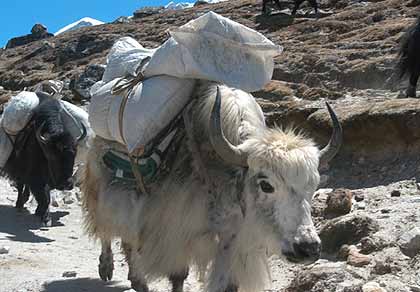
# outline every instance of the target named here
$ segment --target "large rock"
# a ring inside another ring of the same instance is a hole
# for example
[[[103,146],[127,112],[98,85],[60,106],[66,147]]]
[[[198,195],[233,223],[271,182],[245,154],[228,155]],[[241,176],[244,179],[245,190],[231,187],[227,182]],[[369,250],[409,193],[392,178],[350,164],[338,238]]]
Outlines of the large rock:
[[[104,52],[108,49],[113,45],[114,39],[105,38],[92,34],[83,34],[71,42],[64,45],[60,47],[56,55],[55,65],[58,68],[69,62],[86,58],[87,57],[99,53]]]
[[[32,27],[31,32],[34,36],[35,35],[41,36],[42,35],[46,33],[47,33],[47,27],[45,25],[41,24],[36,24]]]
[[[79,101],[86,100],[90,100],[91,95],[90,94],[90,89],[97,81],[101,80],[105,70],[105,66],[98,64],[93,64],[87,66],[84,72],[79,76],[75,78],[70,81],[69,88],[73,93],[74,96],[73,99]]]
[[[330,262],[320,261],[308,267],[303,268],[302,271],[298,272],[296,276],[285,290],[287,292],[323,292],[332,291],[361,292],[361,287],[363,283],[360,279],[354,279],[351,273],[346,268],[346,264],[338,262]]]
[[[40,24],[36,24],[32,27],[31,32],[32,33],[24,36],[18,37],[17,37],[10,39],[6,45],[6,49],[14,48],[15,47],[25,45],[32,42],[43,39],[49,38],[55,36],[47,31],[47,29],[44,25]]]
[[[352,205],[352,193],[350,190],[346,189],[337,189],[332,192],[328,194],[328,197],[326,202],[327,206],[324,212],[326,217],[335,217],[347,214],[351,211]]]
[[[356,247],[352,246],[349,251],[349,254],[347,259],[347,263],[352,266],[358,267],[362,267],[370,264],[372,260],[370,256],[362,254],[358,251]]]
[[[420,229],[419,227],[415,227],[408,231],[403,234],[399,239],[398,243],[402,252],[406,255],[410,257],[414,257],[419,254],[420,254]]]
[[[325,224],[321,229],[319,234],[322,242],[323,251],[330,252],[336,252],[344,244],[354,244],[359,242],[362,238],[371,234],[378,230],[378,224],[371,218],[365,215],[354,213],[333,219],[325,223]]]
[[[387,292],[384,288],[380,287],[380,285],[378,283],[374,282],[369,282],[362,286],[362,292]]]
[[[155,7],[144,7],[135,11],[133,14],[134,18],[142,18],[153,15],[162,13],[165,10],[163,6],[159,6]]]

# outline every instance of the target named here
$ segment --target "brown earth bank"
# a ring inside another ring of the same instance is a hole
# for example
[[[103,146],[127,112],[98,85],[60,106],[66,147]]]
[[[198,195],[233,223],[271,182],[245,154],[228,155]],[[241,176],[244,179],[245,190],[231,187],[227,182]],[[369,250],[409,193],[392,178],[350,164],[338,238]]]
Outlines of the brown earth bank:
[[[321,1],[321,17],[317,19],[308,14],[312,9],[304,5],[297,18],[292,18],[288,10],[279,11],[273,10],[271,15],[260,15],[261,4],[248,0],[232,0],[217,4],[203,5],[180,11],[157,11],[153,13],[135,13],[135,17],[128,23],[119,22],[70,31],[55,37],[37,41],[10,49],[0,51],[0,86],[4,87],[0,92],[0,102],[7,100],[13,93],[31,87],[46,79],[59,79],[65,82],[65,94],[76,103],[86,98],[85,89],[78,88],[78,83],[86,68],[106,63],[106,55],[115,40],[122,36],[132,36],[148,47],[157,47],[168,38],[168,30],[181,25],[211,10],[259,31],[276,43],[284,46],[284,53],[276,58],[272,82],[256,94],[267,115],[269,122],[284,126],[291,124],[309,131],[321,145],[326,141],[329,134],[328,118],[323,101],[329,101],[336,110],[343,125],[345,135],[344,146],[337,161],[365,159],[382,162],[392,158],[417,153],[420,147],[419,135],[417,131],[420,121],[420,104],[417,99],[397,100],[398,92],[407,82],[397,80],[395,70],[398,42],[404,31],[414,20],[418,11],[418,2],[393,0],[377,1],[333,0]]]
[[[9,49],[0,49],[0,104],[24,88],[32,88],[42,80],[55,79],[65,81],[65,97],[75,103],[88,103],[89,96],[85,92],[103,70],[107,54],[114,41],[121,36],[131,36],[147,47],[157,47],[168,38],[168,30],[181,25],[211,10],[259,31],[284,48],[284,52],[276,58],[273,79],[264,89],[254,93],[265,113],[269,124],[283,127],[292,126],[305,131],[321,145],[326,143],[330,134],[331,126],[324,102],[328,101],[334,108],[343,126],[345,144],[330,166],[322,171],[322,189],[315,195],[313,211],[316,224],[325,246],[323,259],[312,265],[303,267],[273,259],[272,266],[274,272],[271,291],[307,292],[403,291],[420,292],[420,156],[420,100],[401,98],[400,90],[406,86],[406,81],[397,80],[395,69],[399,41],[404,31],[415,19],[419,12],[420,0],[321,0],[321,11],[319,20],[310,14],[311,8],[304,5],[296,18],[290,17],[290,10],[277,11],[273,8],[271,15],[261,15],[261,3],[249,0],[231,0],[220,4],[203,5],[180,11],[137,12],[132,20],[84,28]],[[120,291],[128,290],[123,259],[117,260],[123,271],[116,274],[116,282],[107,287],[95,280],[99,248],[94,249],[83,235],[80,226],[80,211],[76,195],[71,204],[59,203],[55,220],[64,222],[44,231],[33,226],[28,214],[17,214],[11,207],[16,194],[11,188],[5,188],[5,194],[0,194],[0,246],[7,245],[11,250],[0,258],[0,279],[4,273],[10,280],[0,287],[0,291]],[[61,249],[63,262],[52,267],[41,262],[46,260],[33,254],[46,254],[46,259],[54,259],[56,248]],[[187,283],[186,292],[201,289],[199,282],[194,278]],[[154,289],[158,291],[168,291],[168,284],[159,282]],[[74,270],[78,271],[75,278],[67,279],[61,274]],[[19,273],[28,279],[19,284]],[[70,214],[62,214],[60,210],[70,210]],[[80,246],[86,247],[80,252]]]

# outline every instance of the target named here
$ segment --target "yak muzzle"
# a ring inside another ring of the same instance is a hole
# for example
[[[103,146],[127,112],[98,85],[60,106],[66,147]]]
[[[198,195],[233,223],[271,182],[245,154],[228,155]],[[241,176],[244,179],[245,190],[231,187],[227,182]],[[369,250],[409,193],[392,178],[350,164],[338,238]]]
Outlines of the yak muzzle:
[[[314,241],[310,242],[306,242],[294,243],[293,246],[293,251],[288,252],[284,253],[284,254],[289,261],[296,263],[304,262],[307,263],[311,263],[316,261],[320,258],[321,252],[321,243],[318,241]]]
[[[56,189],[63,191],[64,190],[72,190],[74,185],[73,178],[70,178],[68,179],[63,183],[57,186]]]

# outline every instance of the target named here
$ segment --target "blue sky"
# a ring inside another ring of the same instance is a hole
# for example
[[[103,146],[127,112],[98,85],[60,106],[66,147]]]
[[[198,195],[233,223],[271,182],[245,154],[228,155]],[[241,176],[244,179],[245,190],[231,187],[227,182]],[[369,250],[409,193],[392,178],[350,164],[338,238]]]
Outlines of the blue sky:
[[[64,26],[87,16],[106,22],[110,22],[121,16],[129,16],[137,9],[144,6],[154,6],[165,5],[172,1],[170,0],[1,0],[0,9],[0,47],[4,46],[10,38],[23,35],[30,33],[31,27],[36,23],[41,23],[47,26],[48,30],[53,33],[57,31]],[[196,2],[193,0],[172,0],[174,2]]]

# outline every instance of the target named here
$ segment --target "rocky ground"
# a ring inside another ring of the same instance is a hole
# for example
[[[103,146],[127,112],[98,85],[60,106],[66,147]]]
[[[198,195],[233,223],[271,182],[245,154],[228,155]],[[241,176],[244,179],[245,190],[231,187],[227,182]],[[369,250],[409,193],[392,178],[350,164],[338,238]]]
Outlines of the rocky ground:
[[[329,168],[323,170],[323,180],[314,202],[313,214],[325,248],[323,259],[312,265],[304,267],[285,263],[278,259],[272,261],[273,276],[270,290],[291,292],[420,291],[420,131],[420,100],[402,98],[401,91],[407,84],[396,79],[395,68],[398,43],[404,31],[417,15],[420,0],[321,0],[321,18],[315,19],[304,5],[297,18],[292,18],[286,4],[283,11],[273,10],[270,16],[260,14],[261,4],[251,0],[233,0],[213,5],[202,5],[182,11],[170,11],[138,12],[132,20],[81,29],[6,50],[0,49],[0,104],[13,94],[25,88],[31,88],[42,80],[57,79],[64,81],[66,98],[76,103],[88,103],[89,95],[87,90],[102,74],[107,52],[117,38],[126,35],[134,37],[147,47],[157,47],[167,38],[166,30],[181,25],[205,12],[212,10],[257,30],[284,47],[284,53],[277,58],[272,82],[259,92],[254,93],[265,112],[270,124],[293,125],[306,130],[322,146],[330,136],[330,127],[324,101],[329,101],[336,111],[344,129],[344,146]],[[55,222],[52,228],[39,228],[29,213],[18,214],[12,207],[17,194],[6,181],[0,180],[0,291],[123,291],[129,288],[126,278],[126,267],[119,253],[116,260],[115,282],[106,285],[98,280],[97,271],[98,246],[88,240],[82,233],[80,208],[76,193],[70,194],[64,202],[59,194],[58,207],[53,207]],[[201,286],[196,276],[188,278],[186,291],[197,291]],[[163,281],[153,284],[153,291],[169,291],[169,286]]]
[[[324,253],[321,259],[314,264],[305,266],[288,263],[274,257],[271,262],[272,282],[265,291],[303,292],[383,292],[420,292],[420,184],[413,179],[376,187],[357,189],[320,189],[315,195],[313,207],[313,215],[324,246]],[[119,242],[114,243],[115,261],[114,281],[107,283],[102,282],[97,273],[98,258],[100,251],[100,246],[85,236],[82,229],[81,210],[77,190],[66,194],[56,193],[57,203],[52,207],[53,227],[41,228],[31,213],[35,208],[35,203],[29,203],[28,212],[19,213],[13,207],[17,195],[15,190],[4,180],[0,180],[0,261],[1,291],[20,292],[73,292],[126,291],[130,289],[127,279],[127,266],[119,249]],[[186,281],[185,292],[202,290],[202,284],[194,273]],[[151,284],[152,291],[160,292],[169,291],[170,287],[166,280],[160,280]]]

